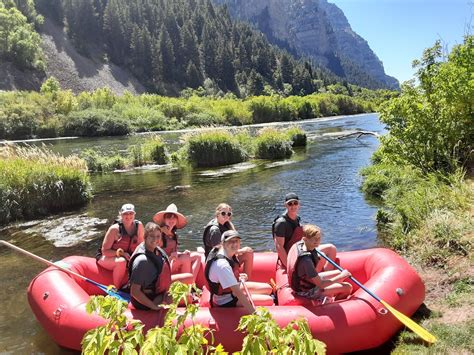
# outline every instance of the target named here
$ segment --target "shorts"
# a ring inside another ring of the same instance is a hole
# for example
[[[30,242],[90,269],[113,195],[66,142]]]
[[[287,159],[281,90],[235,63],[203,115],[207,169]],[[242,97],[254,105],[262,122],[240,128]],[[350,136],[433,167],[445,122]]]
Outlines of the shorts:
[[[237,306],[238,298],[233,295],[232,296],[232,300],[224,304],[220,305],[218,305],[211,301],[212,305],[212,307],[226,308],[230,308],[235,307]]]
[[[323,291],[325,291],[317,286],[316,286],[309,290],[294,292],[295,295],[309,299],[318,301],[322,303],[324,301],[325,297]]]

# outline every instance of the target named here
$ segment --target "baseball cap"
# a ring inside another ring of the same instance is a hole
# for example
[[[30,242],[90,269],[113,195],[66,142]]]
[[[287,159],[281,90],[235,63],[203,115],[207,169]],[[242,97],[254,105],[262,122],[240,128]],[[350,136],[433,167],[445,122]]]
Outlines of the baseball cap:
[[[224,242],[234,238],[238,238],[241,239],[239,234],[237,231],[233,230],[229,230],[225,232],[224,232],[221,237],[221,242]]]
[[[299,202],[299,197],[294,193],[289,193],[285,195],[285,203],[293,200],[298,200]]]
[[[121,213],[131,212],[135,212],[135,208],[133,204],[128,203],[126,204],[125,204],[121,207],[120,212]]]

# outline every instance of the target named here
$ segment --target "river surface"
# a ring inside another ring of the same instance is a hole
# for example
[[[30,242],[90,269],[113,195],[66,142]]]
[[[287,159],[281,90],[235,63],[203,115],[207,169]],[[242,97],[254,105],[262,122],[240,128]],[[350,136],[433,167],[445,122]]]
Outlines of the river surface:
[[[354,136],[338,139],[342,135],[358,130],[385,133],[376,113],[335,118],[301,121],[297,123],[308,133],[308,147],[296,151],[291,159],[277,162],[255,161],[216,169],[174,169],[170,167],[154,167],[92,176],[94,198],[87,206],[77,211],[40,220],[13,224],[0,230],[0,238],[8,241],[49,260],[56,261],[68,255],[94,255],[102,240],[104,234],[122,204],[128,202],[135,204],[138,218],[144,222],[150,221],[153,215],[171,203],[177,204],[178,210],[188,217],[188,224],[180,233],[180,248],[193,250],[202,244],[202,228],[213,216],[214,209],[220,202],[228,202],[233,208],[233,221],[243,237],[243,243],[259,251],[274,250],[270,227],[274,218],[284,211],[283,199],[286,192],[295,192],[300,196],[301,204],[300,214],[304,223],[316,223],[323,228],[323,241],[335,243],[339,250],[355,250],[378,246],[374,216],[377,207],[365,198],[360,190],[361,180],[359,169],[370,164],[370,157],[378,146],[378,139],[373,135]],[[27,302],[26,290],[31,279],[46,267],[37,261],[0,246],[0,297],[2,304],[0,311],[0,353],[15,354],[39,353],[54,354],[71,353],[54,344],[36,320]],[[128,145],[143,140],[145,135],[128,137],[57,140],[46,142],[52,150],[64,154],[77,153],[83,149],[92,147],[105,151],[126,151]],[[179,147],[180,132],[163,132],[162,137],[174,148]]]

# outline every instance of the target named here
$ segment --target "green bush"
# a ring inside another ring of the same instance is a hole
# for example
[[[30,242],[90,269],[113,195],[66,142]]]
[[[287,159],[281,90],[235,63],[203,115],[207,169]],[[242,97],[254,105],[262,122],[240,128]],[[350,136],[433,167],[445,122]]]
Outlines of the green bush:
[[[306,134],[302,128],[294,126],[286,130],[286,133],[292,143],[293,148],[294,147],[305,146],[307,145],[307,138]]]
[[[473,157],[474,147],[473,103],[474,91],[473,71],[474,35],[464,37],[464,44],[453,47],[447,61],[443,59],[442,47],[439,41],[431,48],[425,50],[422,59],[415,62],[418,69],[417,75],[419,86],[413,81],[403,84],[400,96],[391,100],[382,107],[381,114],[381,121],[386,124],[389,130],[389,135],[383,138],[382,142],[386,153],[391,155],[426,172],[453,172],[460,166],[468,166]]]
[[[166,164],[168,159],[167,158],[166,149],[165,144],[163,140],[160,136],[154,136],[153,138],[147,139],[143,146],[144,154],[146,158],[144,159],[149,160],[153,163],[158,164]]]
[[[7,147],[3,149],[0,161],[0,186],[1,204],[0,211],[6,211],[5,215],[0,219],[2,223],[7,223],[12,220],[21,219],[29,219],[65,210],[84,205],[90,198],[90,184],[85,162],[78,158],[73,156],[65,158],[50,152],[44,148],[18,147]]]
[[[198,167],[208,167],[219,166],[238,163],[247,159],[248,155],[239,143],[240,142],[227,131],[215,131],[203,132],[191,135],[186,138],[186,149],[189,160]]]
[[[130,164],[129,158],[125,158],[120,155],[106,156],[102,156],[96,151],[92,149],[86,149],[81,152],[80,157],[86,162],[89,172],[105,172],[112,171],[118,169],[123,169],[127,168]]]
[[[269,128],[271,129],[262,129],[259,134],[255,140],[256,150],[255,148],[257,158],[274,160],[279,159],[283,159],[291,157],[293,151],[291,147],[291,142],[286,134],[277,130]]]
[[[96,109],[87,109],[83,111],[74,111],[69,114],[65,124],[64,130],[66,135],[79,136],[89,136],[124,135],[128,134],[130,132],[130,128],[128,122],[121,118],[112,110]]]

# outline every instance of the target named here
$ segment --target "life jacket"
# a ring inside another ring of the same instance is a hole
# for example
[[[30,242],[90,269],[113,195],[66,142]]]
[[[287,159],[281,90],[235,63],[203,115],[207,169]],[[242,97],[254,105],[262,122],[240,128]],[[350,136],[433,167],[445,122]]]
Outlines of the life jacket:
[[[221,226],[217,221],[217,218],[215,218],[209,222],[205,227],[204,231],[203,232],[203,243],[205,251],[205,257],[207,258],[212,249],[216,246],[215,245],[211,245],[211,241],[209,239],[209,233],[210,229],[214,226],[218,227],[222,234],[226,231],[231,229],[229,225],[228,227],[226,224]]]
[[[211,281],[209,277],[210,269],[212,264],[219,259],[226,259],[230,265],[232,269],[233,273],[237,280],[239,280],[240,274],[239,270],[240,264],[238,258],[234,255],[231,259],[227,257],[222,254],[218,253],[219,249],[218,247],[214,247],[211,251],[206,261],[205,271],[204,272],[205,276],[211,295],[211,302],[213,295],[222,295],[232,293],[231,288],[227,288],[223,289],[220,283],[215,282]]]
[[[300,241],[295,244],[290,250],[288,254],[287,263],[288,284],[289,284],[293,291],[297,292],[311,290],[314,286],[314,284],[298,276],[297,271],[298,265],[302,257],[310,256],[315,268],[319,260],[319,257],[316,250],[308,251],[303,249],[304,245],[304,241]]]
[[[279,218],[284,218],[287,223],[293,227],[293,231],[290,239],[285,235],[284,249],[288,253],[291,248],[294,244],[302,239],[303,234],[303,230],[300,224],[300,217],[298,216],[296,221],[293,220],[289,218],[287,214],[284,214],[274,219],[272,226],[272,234],[274,239],[276,236],[275,231],[275,227],[276,223]],[[280,261],[280,259],[277,260]]]
[[[131,279],[132,268],[134,260],[140,255],[145,255],[148,261],[152,262],[158,271],[158,277],[147,287],[141,290],[151,299],[155,298],[159,294],[167,293],[171,284],[171,268],[169,260],[164,250],[158,247],[156,247],[154,252],[147,250],[144,243],[141,243],[137,248],[130,259],[128,272],[129,280]]]
[[[137,235],[139,223],[141,223],[137,220],[134,221],[135,229],[133,235],[129,235],[126,230],[122,222],[120,221],[113,222],[119,225],[119,235],[120,235],[119,239],[114,241],[112,245],[111,249],[116,250],[120,248],[122,249],[130,255],[134,252],[138,244],[138,235]]]
[[[166,253],[168,256],[172,254],[170,253],[177,252],[178,248],[178,238],[177,234],[173,231],[173,236],[171,237],[166,236],[164,232],[163,235],[163,249]]]

